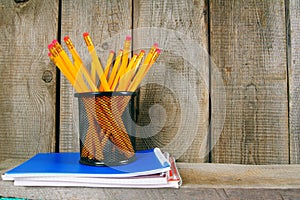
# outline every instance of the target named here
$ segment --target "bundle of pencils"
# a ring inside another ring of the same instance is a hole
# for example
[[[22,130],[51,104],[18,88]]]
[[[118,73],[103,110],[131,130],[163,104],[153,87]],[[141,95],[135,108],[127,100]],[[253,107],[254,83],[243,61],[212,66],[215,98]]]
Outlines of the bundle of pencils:
[[[48,46],[50,58],[73,86],[77,93],[98,92],[121,92],[119,91],[133,92],[137,89],[141,82],[160,54],[160,50],[157,44],[153,45],[145,57],[145,51],[141,50],[138,54],[134,54],[130,59],[131,49],[131,37],[127,36],[124,43],[124,47],[118,51],[116,55],[114,51],[110,51],[105,67],[103,68],[100,61],[89,33],[84,33],[83,36],[91,58],[91,65],[88,70],[76,50],[70,38],[66,35],[64,41],[72,56],[72,61],[56,39]],[[122,115],[126,107],[130,100],[130,97],[104,97],[100,98],[87,98],[82,100],[85,108],[89,125],[82,150],[81,155],[89,159],[104,160],[103,150],[108,140],[112,142],[127,159],[134,155],[134,151],[127,132],[122,119]],[[101,127],[101,131],[97,130],[97,123]]]
[[[156,60],[160,53],[160,50],[156,44],[154,44],[148,53],[143,62],[142,61],[146,51],[141,50],[139,54],[135,54],[130,58],[129,58],[131,42],[131,37],[127,36],[124,43],[124,48],[119,50],[115,56],[115,51],[110,51],[105,67],[103,68],[100,61],[89,33],[84,33],[83,36],[92,60],[90,73],[89,72],[75,48],[71,40],[67,35],[64,39],[64,41],[72,56],[73,63],[57,40],[53,40],[53,42],[48,45],[49,53],[48,55],[55,64],[73,86],[78,93],[87,92],[102,92],[125,91],[135,91],[149,70]]]

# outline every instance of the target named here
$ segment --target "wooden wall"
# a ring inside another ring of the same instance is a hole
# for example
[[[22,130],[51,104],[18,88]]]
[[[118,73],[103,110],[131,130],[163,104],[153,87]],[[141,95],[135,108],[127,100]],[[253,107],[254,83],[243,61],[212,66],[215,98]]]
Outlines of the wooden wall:
[[[212,58],[222,75],[226,90],[226,118],[222,133],[216,145],[213,150],[212,156],[213,162],[226,162],[252,164],[269,163],[267,164],[284,163],[289,163],[288,105],[287,81],[288,75],[286,48],[286,33],[285,6],[284,1],[258,1],[252,0],[246,1],[220,1],[211,1],[210,5],[211,21],[211,52]]]
[[[52,39],[57,37],[58,21],[58,1],[44,1],[34,0],[23,3],[15,3],[15,1],[0,1],[0,8],[0,89],[0,160],[11,158],[20,158],[29,157],[37,152],[44,151],[54,151],[55,141],[56,83],[56,70],[47,57],[47,45]]]
[[[252,164],[300,164],[299,123],[300,104],[298,104],[300,37],[299,21],[300,11],[300,0],[259,1],[251,0],[241,1],[219,0],[168,0],[164,1],[126,0],[92,0],[88,1],[80,0],[13,0],[0,2],[0,43],[0,137],[0,161],[11,157],[18,158],[27,158],[38,152],[55,151],[79,151],[77,105],[73,89],[64,77],[59,74],[47,56],[47,44],[54,39],[60,40],[66,35],[70,36],[81,55],[87,55],[82,35],[86,31],[90,33],[100,55],[104,59],[110,49],[119,50],[126,35],[131,35],[133,39],[133,50],[148,49],[154,42],[158,42],[163,52],[153,69],[146,78],[140,89],[139,110],[137,130],[140,137],[137,141],[139,149],[157,146],[170,152],[183,162],[206,162]]]

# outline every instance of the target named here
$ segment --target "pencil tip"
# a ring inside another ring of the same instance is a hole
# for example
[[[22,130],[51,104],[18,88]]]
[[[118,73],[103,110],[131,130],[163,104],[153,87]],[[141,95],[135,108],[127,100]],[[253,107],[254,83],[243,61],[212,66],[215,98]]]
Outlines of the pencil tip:
[[[83,35],[85,37],[89,36],[89,33],[88,32],[84,32]]]
[[[66,41],[70,39],[70,37],[69,36],[65,36],[64,39],[64,41]]]

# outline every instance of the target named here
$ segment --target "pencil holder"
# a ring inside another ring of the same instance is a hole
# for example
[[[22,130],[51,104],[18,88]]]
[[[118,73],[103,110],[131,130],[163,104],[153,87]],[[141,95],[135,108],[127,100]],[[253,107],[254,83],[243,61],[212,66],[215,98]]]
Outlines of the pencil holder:
[[[76,93],[74,96],[78,98],[79,114],[79,123],[80,145],[80,163],[88,165],[98,166],[105,165],[120,165],[128,163],[135,160],[135,137],[134,139],[135,131],[135,127],[133,122],[134,114],[134,105],[136,93],[130,92],[90,92],[88,93]]]

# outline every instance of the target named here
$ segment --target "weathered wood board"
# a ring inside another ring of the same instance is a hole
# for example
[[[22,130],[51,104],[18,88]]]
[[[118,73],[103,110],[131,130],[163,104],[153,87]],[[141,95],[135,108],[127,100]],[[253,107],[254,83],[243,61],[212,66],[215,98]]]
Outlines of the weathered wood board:
[[[56,83],[55,78],[56,74],[56,70],[47,55],[47,45],[57,36],[58,14],[58,1],[46,1],[32,0],[19,3],[16,1],[0,1],[0,28],[1,32],[0,37],[0,105],[0,160],[11,158],[27,158],[38,152],[43,152],[54,151],[55,141],[55,113]]]
[[[157,146],[170,153],[181,161],[202,162],[208,160],[208,148],[207,144],[209,119],[209,59],[207,50],[208,46],[207,6],[205,0],[195,1],[148,1],[140,0],[134,2],[133,29],[133,45],[136,52],[141,49],[149,49],[156,41],[162,50],[162,53],[157,62],[144,80],[140,88],[140,94],[138,122],[138,148],[149,148]]]
[[[287,31],[291,32],[290,33],[290,46],[287,46],[289,51],[289,58],[288,62],[289,66],[289,93],[290,97],[289,101],[290,111],[289,116],[290,120],[290,162],[294,164],[300,164],[300,120],[299,116],[300,108],[300,93],[299,89],[300,79],[300,61],[299,57],[300,53],[300,0],[290,0],[288,6],[287,11],[289,15]]]
[[[124,1],[120,2],[115,0],[109,1],[104,0],[99,2],[98,0],[88,1],[81,0],[71,1],[67,0],[62,2],[62,23],[61,32],[62,38],[67,35],[69,35],[81,57],[82,57],[87,66],[89,65],[90,59],[82,34],[85,32],[89,32],[96,48],[97,53],[100,57],[102,61],[106,61],[107,56],[110,50],[116,51],[121,48],[122,48],[123,42],[127,34],[130,34],[131,24],[131,1]],[[60,151],[79,151],[79,143],[78,112],[77,99],[75,99],[73,89],[64,76],[61,80],[60,106],[61,110],[60,119]]]
[[[62,75],[60,87],[56,89],[56,69],[47,57],[47,45],[51,40],[69,35],[87,64],[90,59],[81,33],[90,32],[102,61],[106,60],[109,50],[117,50],[122,47],[125,36],[130,34],[133,38],[133,49],[136,53],[142,48],[147,51],[154,42],[158,42],[163,53],[141,86],[138,119],[138,135],[144,137],[138,140],[138,148],[158,146],[176,156],[180,161],[191,162],[201,162],[210,161],[222,163],[261,164],[273,164],[300,163],[298,104],[299,33],[299,1],[234,1],[203,0],[197,1],[100,1],[96,0],[90,1],[61,1],[61,16],[59,12],[59,1],[55,0],[47,2],[32,0],[28,1],[4,1],[0,3],[1,28],[0,65],[1,98],[0,111],[0,160],[12,157],[21,158],[30,156],[37,152],[54,150],[58,141],[60,151],[77,151],[79,146],[77,100],[74,96],[74,90]],[[57,108],[61,117],[56,121],[60,124],[59,141],[55,137],[55,114]],[[225,99],[219,98],[223,85],[226,93]],[[212,62],[208,61],[207,52],[211,48]],[[56,91],[60,98],[56,105]],[[208,151],[213,148],[209,159]]]
[[[287,89],[287,73],[285,7],[284,1],[242,1],[212,0],[210,3],[210,23],[211,21],[210,38],[211,52],[212,60],[220,71],[226,91],[226,99],[224,99],[226,106],[226,116],[224,125],[220,137],[217,135],[212,135],[212,144],[214,147],[212,154],[212,161],[220,163],[265,164],[281,164],[289,162],[288,102]],[[212,81],[212,91],[218,87]],[[212,124],[213,127],[218,124]]]

